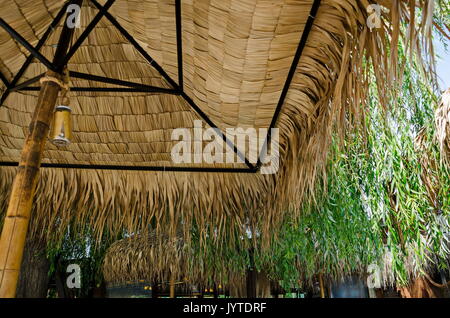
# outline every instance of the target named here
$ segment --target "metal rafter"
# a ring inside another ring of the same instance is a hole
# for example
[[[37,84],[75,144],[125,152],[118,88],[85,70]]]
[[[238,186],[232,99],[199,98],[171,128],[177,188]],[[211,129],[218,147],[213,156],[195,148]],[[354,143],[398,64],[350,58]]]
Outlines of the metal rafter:
[[[97,25],[103,16],[108,13],[109,8],[114,4],[115,0],[108,0],[107,2],[99,11],[80,36],[77,40],[71,47],[69,51],[59,65],[56,65],[57,68],[62,68],[66,65],[89,35],[94,29]]]
[[[108,84],[118,85],[121,86],[125,86],[125,88],[119,87],[72,87],[71,90],[81,92],[85,91],[87,92],[100,91],[123,92],[142,92],[159,93],[179,95],[179,91],[174,89],[152,86],[140,83],[133,82],[115,79],[113,78],[95,75],[79,72],[73,71],[69,71],[70,77],[82,79]],[[11,88],[10,91],[34,91],[39,90],[39,87],[29,87],[40,79],[45,74],[43,73],[37,76]]]
[[[187,94],[183,92],[181,88],[164,70],[129,33],[120,24],[109,12],[105,12],[105,16],[122,34],[142,55],[148,62],[151,65],[172,85],[172,87],[180,91],[182,96],[185,100],[205,122],[207,122],[210,127],[219,129],[219,127],[213,123],[211,119],[205,114]],[[233,142],[229,140],[223,132],[220,132],[219,135],[226,143],[250,169],[254,169],[254,167],[246,157],[238,149]],[[177,43],[181,44],[181,19],[178,27],[178,38]],[[89,0],[100,10],[104,7],[95,0]],[[181,6],[180,3],[177,11],[177,15],[181,18]],[[181,48],[177,50],[180,51]],[[180,59],[181,53],[179,57]]]
[[[139,83],[122,80],[115,79],[107,77],[99,76],[80,72],[70,71],[69,73],[71,78],[77,78],[92,81],[123,86],[137,89],[141,89],[144,91],[148,90],[150,92],[152,91],[165,92],[169,94],[175,94],[176,90],[168,88],[162,88],[148,85]]]
[[[173,89],[160,88],[137,83],[77,72],[70,72],[70,76],[94,81],[125,86],[124,88],[116,87],[111,88],[95,87],[73,87],[72,91],[97,92],[149,92],[181,95],[184,99],[205,122],[212,128],[219,128],[212,121],[183,90],[182,49],[181,10],[181,0],[175,0],[177,43],[178,73],[178,85],[161,67],[118,22],[107,10],[111,7],[115,0],[110,0],[103,6],[95,0],[90,0],[97,8],[99,12],[80,37],[62,61],[56,65],[48,61],[39,51],[53,29],[60,21],[69,3],[66,3],[39,42],[37,46],[33,47],[0,18],[0,26],[4,27],[16,40],[29,50],[31,54],[18,73],[11,82],[8,89],[3,95],[0,102],[0,107],[10,91],[19,90],[26,90],[30,91],[40,89],[36,87],[28,87],[33,83],[39,80],[40,75],[18,85],[16,83],[24,73],[34,57],[38,59],[50,69],[59,69],[67,63],[104,15],[119,31],[141,54],[147,62],[151,65],[172,85]],[[115,170],[163,171],[196,172],[219,172],[252,173],[259,171],[261,164],[261,152],[255,167],[249,161],[227,137],[220,130],[218,134],[235,153],[244,161],[248,168],[216,168],[194,167],[168,167],[100,165],[62,164],[44,163],[41,167],[56,168]],[[321,0],[314,0],[313,4],[293,60],[266,137],[263,148],[271,141],[271,130],[276,124],[298,64],[302,54],[319,8]],[[18,166],[17,162],[0,162],[0,166]]]
[[[0,297],[5,298],[15,297],[27,234],[36,186],[39,176],[39,169],[54,109],[61,87],[48,81],[42,84],[41,88],[29,127],[29,130],[22,149],[20,163],[12,186],[7,210],[0,239]],[[65,23],[59,37],[57,49],[53,59],[53,63],[59,63],[66,53],[74,30]],[[58,76],[63,75],[49,70],[48,76]],[[75,4],[81,5],[83,0],[76,0]]]
[[[10,84],[5,75],[1,72],[0,73],[0,79],[8,89],[9,85],[10,87]]]
[[[36,58],[42,63],[49,69],[53,71],[57,71],[54,65],[34,47],[25,39],[13,28],[1,18],[0,19],[0,26],[6,31],[19,43],[24,47]]]
[[[64,16],[65,13],[70,2],[66,2],[55,17],[35,47],[35,50],[38,51],[40,50],[56,27],[60,22]],[[30,54],[18,72],[14,77],[10,84],[10,87],[15,87],[18,82],[26,71],[34,59],[34,55]],[[0,108],[10,93],[10,90],[6,90],[0,99]]]
[[[134,38],[134,37],[130,35],[110,13],[106,11],[104,15],[119,31],[133,46],[144,58],[147,62],[155,68],[167,81],[174,88],[178,88],[177,84],[165,71],[142,47]],[[96,6],[98,10],[102,10],[103,6],[96,0],[88,0]]]
[[[176,29],[177,47],[177,57],[178,79],[178,84],[180,88],[181,91],[183,91],[183,71],[182,42],[182,38],[181,5],[181,0],[175,0]]]
[[[296,51],[284,85],[276,108],[269,127],[268,132],[266,137],[260,154],[258,157],[258,161],[256,165],[257,169],[261,168],[262,161],[261,163],[262,158],[261,157],[264,150],[271,141],[271,129],[275,127],[280,113],[289,89],[291,83],[296,71],[299,61],[301,57],[311,30],[318,10],[320,6],[321,0],[314,0],[307,20],[303,31]]]
[[[74,92],[104,92],[127,93],[146,93],[163,94],[176,95],[180,95],[179,91],[162,88],[157,87],[145,88],[119,87],[72,87],[70,90]],[[19,91],[39,91],[39,87],[24,87],[17,90]]]
[[[74,164],[48,163],[42,163],[40,167],[45,168],[78,169],[95,170],[110,170],[133,171],[158,171],[189,172],[207,172],[240,173],[255,173],[258,171],[255,169],[241,168],[235,168],[191,167],[160,166],[138,166],[120,165],[116,165]],[[0,166],[8,166],[13,167],[18,166],[18,162],[0,162]]]
[[[41,77],[43,77],[45,73],[43,73],[39,75],[25,81],[9,89],[11,93],[12,92],[22,90],[26,90],[27,87],[39,81]],[[38,91],[40,88],[40,87],[36,87]]]

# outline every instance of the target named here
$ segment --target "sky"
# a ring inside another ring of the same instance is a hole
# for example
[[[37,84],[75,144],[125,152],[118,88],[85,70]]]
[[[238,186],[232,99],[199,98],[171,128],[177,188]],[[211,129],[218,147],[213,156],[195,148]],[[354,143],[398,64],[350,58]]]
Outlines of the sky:
[[[446,50],[441,41],[435,41],[435,49],[437,57],[436,62],[437,60],[437,74],[439,79],[440,89],[444,90],[450,87],[450,41],[447,41],[448,45]]]

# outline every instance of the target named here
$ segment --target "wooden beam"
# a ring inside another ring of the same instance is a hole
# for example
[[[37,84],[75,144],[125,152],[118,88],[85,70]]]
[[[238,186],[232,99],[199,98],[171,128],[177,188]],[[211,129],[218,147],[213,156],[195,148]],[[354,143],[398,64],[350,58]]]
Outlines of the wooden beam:
[[[24,144],[18,169],[13,184],[8,207],[0,239],[0,298],[15,298],[16,291],[31,211],[42,155],[47,138],[50,124],[60,88],[58,83],[51,81],[46,81],[42,83],[36,107],[29,127],[29,131]],[[74,30],[65,23],[59,40],[53,63],[57,65],[62,61],[67,52]],[[62,80],[61,68],[56,69],[60,72],[48,71],[47,76]],[[74,0],[73,3],[81,6],[82,0]]]

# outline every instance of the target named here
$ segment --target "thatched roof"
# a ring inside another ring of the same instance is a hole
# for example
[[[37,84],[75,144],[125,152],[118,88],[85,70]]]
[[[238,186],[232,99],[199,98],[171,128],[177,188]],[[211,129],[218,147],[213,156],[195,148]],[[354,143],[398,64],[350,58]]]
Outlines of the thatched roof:
[[[64,150],[48,144],[44,154],[46,164],[69,164],[174,167],[170,157],[172,128],[193,127],[193,120],[202,117],[191,108],[194,103],[217,127],[268,128],[281,101],[280,113],[274,125],[280,129],[280,170],[274,176],[257,173],[125,171],[60,168],[43,168],[37,193],[34,214],[35,228],[52,228],[48,235],[61,234],[72,220],[74,228],[88,224],[99,237],[105,230],[116,233],[126,229],[130,232],[146,229],[152,220],[158,228],[175,234],[177,224],[187,230],[195,223],[220,237],[246,222],[256,226],[268,237],[289,207],[296,207],[312,191],[317,174],[322,173],[331,134],[335,128],[345,129],[349,118],[359,118],[363,112],[368,82],[368,67],[362,59],[372,60],[382,97],[396,79],[394,66],[396,48],[395,44],[400,32],[400,20],[409,21],[411,1],[376,1],[391,10],[382,10],[381,25],[371,31],[366,22],[369,15],[366,8],[375,1],[357,0],[322,0],[307,40],[297,66],[292,62],[312,9],[313,0],[181,1],[182,62],[179,66],[175,0],[118,0],[110,7],[109,13],[143,49],[140,53],[107,16],[102,18],[68,63],[69,70],[165,88],[180,87],[178,69],[182,66],[183,94],[123,92],[70,92],[73,111],[74,141]],[[4,164],[18,161],[27,126],[37,99],[37,91],[26,89],[11,92],[0,107],[0,161]],[[15,1],[0,0],[1,18],[35,46],[65,2],[61,0]],[[10,84],[30,53],[2,30],[0,34],[0,71]],[[15,167],[1,167],[0,172],[0,207],[5,207],[15,171]],[[74,32],[76,40],[98,13],[94,1],[84,0],[81,16],[81,27]],[[420,26],[409,23],[410,47],[418,50],[420,34],[429,35],[429,19],[424,19]],[[39,51],[51,60],[61,28],[59,24]],[[22,83],[44,72],[45,68],[35,58],[16,84]],[[71,87],[117,87],[71,76]],[[201,167],[247,168],[245,164],[194,164]],[[292,64],[294,73],[284,100],[280,99]],[[430,7],[424,4],[424,17],[429,17]],[[149,66],[148,55],[156,61]],[[0,84],[0,89],[5,93],[6,84]]]
[[[190,245],[186,244],[179,233],[175,239],[157,236],[153,233],[136,235],[119,240],[112,244],[105,254],[102,265],[102,272],[107,285],[114,286],[141,281],[162,283],[166,284],[172,279],[178,282],[185,282],[189,284],[206,286],[221,285],[225,288],[229,289],[232,296],[245,297],[245,287],[246,267],[238,268],[232,265],[232,262],[218,251],[214,259],[208,258],[205,253],[195,252]],[[260,272],[258,276],[257,290],[260,295],[270,290],[269,280],[265,272]]]
[[[151,282],[155,281],[164,282],[168,282],[172,277],[178,281],[186,278],[190,275],[195,275],[194,283],[198,276],[198,272],[194,272],[197,268],[190,267],[189,259],[189,254],[181,237],[173,239],[158,237],[153,234],[142,234],[122,239],[114,243],[107,251],[104,258],[102,268],[105,281],[109,284],[117,284],[142,280]]]
[[[245,277],[245,266],[240,270],[231,264],[231,260],[224,261],[224,256],[218,250],[213,259],[204,251],[198,252],[191,244],[187,244],[180,232],[174,239],[167,236],[158,236],[153,233],[143,233],[124,238],[113,243],[106,251],[102,264],[102,270],[105,281],[110,285],[115,285],[142,280],[149,282],[168,282],[172,279],[179,281],[184,281],[195,284],[211,285],[215,283],[227,284],[231,281],[235,282]]]

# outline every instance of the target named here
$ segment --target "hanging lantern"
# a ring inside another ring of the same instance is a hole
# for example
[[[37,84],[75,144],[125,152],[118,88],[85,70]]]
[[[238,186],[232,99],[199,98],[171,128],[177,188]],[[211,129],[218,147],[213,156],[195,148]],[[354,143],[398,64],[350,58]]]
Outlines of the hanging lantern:
[[[69,106],[60,105],[55,108],[54,116],[50,135],[50,139],[53,144],[60,147],[63,146],[67,146],[70,142],[72,136],[71,111]]]
[[[71,108],[67,105],[70,105],[70,100],[68,96],[68,93],[70,89],[69,84],[69,72],[66,66],[63,75],[63,80],[56,83],[61,86],[60,105],[55,107],[55,109],[49,138],[52,143],[57,146],[61,147],[69,145],[72,135]]]

